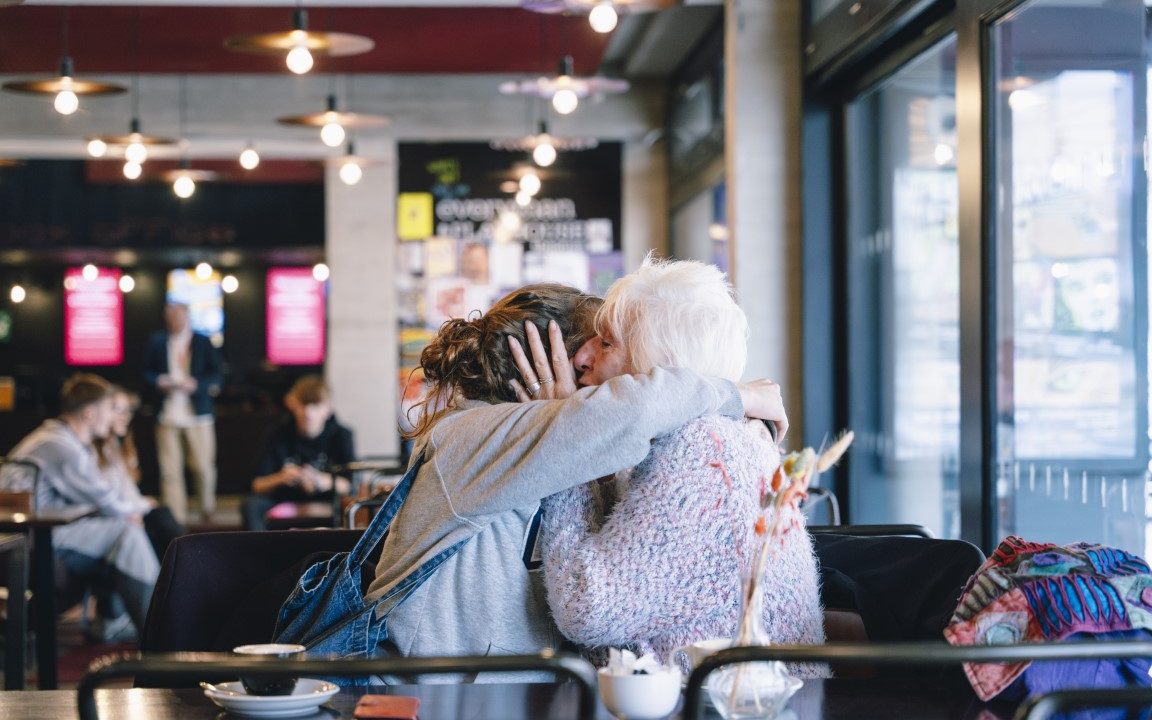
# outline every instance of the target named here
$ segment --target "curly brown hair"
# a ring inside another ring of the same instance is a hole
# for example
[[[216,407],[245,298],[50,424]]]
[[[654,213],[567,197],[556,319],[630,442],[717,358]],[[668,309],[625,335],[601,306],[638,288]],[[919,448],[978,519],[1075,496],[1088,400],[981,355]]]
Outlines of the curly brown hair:
[[[594,333],[593,320],[602,300],[572,287],[554,283],[539,283],[525,286],[503,297],[487,312],[469,319],[450,319],[442,325],[437,335],[421,352],[421,364],[428,387],[425,399],[411,409],[421,416],[408,438],[420,435],[432,427],[444,412],[453,408],[459,398],[492,402],[514,402],[518,400],[508,381],[520,378],[508,344],[508,337],[516,337],[523,348],[528,351],[525,323],[530,321],[536,325],[546,351],[551,352],[548,336],[548,324],[551,319],[557,322],[563,334],[567,353],[571,357]]]

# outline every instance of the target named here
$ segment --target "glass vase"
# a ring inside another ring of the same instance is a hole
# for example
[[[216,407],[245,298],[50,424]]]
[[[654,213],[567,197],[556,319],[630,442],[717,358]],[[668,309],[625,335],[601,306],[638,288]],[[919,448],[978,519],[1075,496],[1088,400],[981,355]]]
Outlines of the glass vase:
[[[791,675],[782,661],[766,661],[727,665],[711,674],[707,682],[709,697],[724,720],[771,720],[781,713],[791,697],[803,684],[801,680]],[[762,592],[758,581],[749,586],[747,578],[741,588],[744,601],[740,617],[741,621],[735,644],[741,646],[771,645],[771,639],[763,625]]]

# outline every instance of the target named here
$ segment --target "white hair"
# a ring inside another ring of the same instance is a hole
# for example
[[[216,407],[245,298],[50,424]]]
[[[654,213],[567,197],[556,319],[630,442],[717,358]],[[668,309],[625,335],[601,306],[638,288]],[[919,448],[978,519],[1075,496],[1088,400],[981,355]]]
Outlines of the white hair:
[[[634,373],[644,373],[657,366],[687,368],[702,374],[739,381],[747,361],[748,324],[745,314],[735,301],[733,289],[720,269],[700,262],[657,260],[649,253],[638,270],[617,280],[609,289],[595,322],[597,333],[623,345]]]

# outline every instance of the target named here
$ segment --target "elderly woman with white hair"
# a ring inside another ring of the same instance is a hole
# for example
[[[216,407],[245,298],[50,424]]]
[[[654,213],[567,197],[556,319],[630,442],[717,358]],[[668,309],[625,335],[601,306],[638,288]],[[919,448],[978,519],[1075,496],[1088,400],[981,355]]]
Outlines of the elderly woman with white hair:
[[[590,649],[625,646],[639,653],[653,652],[666,663],[676,647],[708,638],[734,636],[739,621],[741,575],[749,570],[753,555],[754,526],[762,484],[781,462],[779,452],[763,426],[714,414],[697,419],[654,441],[648,458],[616,480],[577,486],[547,498],[541,531],[545,579],[550,608],[560,630],[571,640]],[[737,381],[745,369],[748,323],[720,269],[696,262],[653,261],[650,257],[638,271],[620,279],[610,288],[594,323],[598,334],[580,348],[573,360],[581,385],[596,385],[622,374],[645,372],[655,367],[684,368]],[[764,624],[775,643],[819,644],[825,640],[816,561],[808,532],[788,532],[764,579]],[[823,665],[803,665],[791,669],[801,677],[826,674]],[[613,485],[626,487],[608,514]]]

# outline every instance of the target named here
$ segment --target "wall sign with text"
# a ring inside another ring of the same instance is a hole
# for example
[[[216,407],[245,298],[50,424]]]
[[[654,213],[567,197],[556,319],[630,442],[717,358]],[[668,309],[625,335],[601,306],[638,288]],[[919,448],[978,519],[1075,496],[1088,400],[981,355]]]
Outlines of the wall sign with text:
[[[65,271],[64,288],[64,352],[66,364],[76,366],[114,366],[123,363],[123,297],[118,285],[120,276],[119,269],[99,268],[94,277],[85,278],[81,268],[70,268]]]
[[[268,269],[266,288],[266,349],[269,362],[279,365],[319,365],[324,363],[326,331],[325,283],[314,279],[311,267],[284,267]]]

